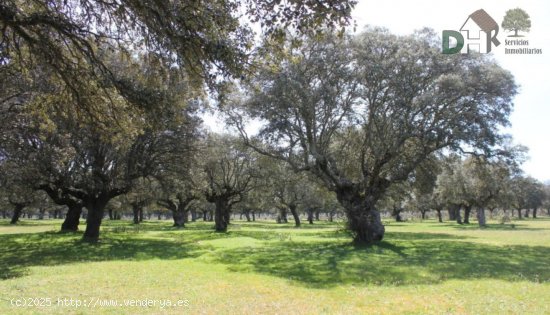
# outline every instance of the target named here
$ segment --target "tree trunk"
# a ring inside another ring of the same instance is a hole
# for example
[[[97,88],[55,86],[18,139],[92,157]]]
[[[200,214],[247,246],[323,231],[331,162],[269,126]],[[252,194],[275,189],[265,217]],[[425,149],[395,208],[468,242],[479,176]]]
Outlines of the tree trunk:
[[[71,232],[75,232],[78,231],[78,226],[80,221],[80,217],[82,212],[82,205],[78,204],[74,204],[76,205],[70,205],[67,212],[66,217],[61,227],[61,231]]]
[[[364,244],[369,245],[382,240],[384,236],[385,230],[384,226],[382,223],[380,214],[374,207],[374,202],[371,200],[366,200],[358,196],[346,197],[348,196],[338,196],[339,200],[346,210],[348,228],[354,234],[354,242],[358,244]]]
[[[214,215],[215,227],[216,232],[226,232],[227,230],[230,218],[229,204],[228,200],[222,199],[224,198],[220,198],[215,201],[215,211]]]
[[[489,208],[490,215],[490,219],[493,219],[494,215],[494,212],[495,208]]]
[[[485,212],[484,208],[478,208],[477,211],[477,217],[478,223],[480,227],[486,227],[486,221]]]
[[[297,206],[294,204],[290,204],[289,207],[291,213],[294,219],[295,223],[295,227],[300,227],[301,225],[301,223],[298,212],[297,211]]]
[[[40,208],[39,211],[38,218],[39,220],[43,220],[44,219],[45,211],[46,211],[45,208]]]
[[[19,218],[21,217],[22,211],[25,206],[22,204],[15,204],[13,214],[11,219],[10,224],[16,224],[18,221],[19,223]]]
[[[442,216],[441,209],[436,209],[437,214],[438,218],[438,222],[441,223],[443,222]]]
[[[2,218],[5,219],[8,217],[7,212],[7,210],[2,210]]]
[[[403,222],[403,220],[400,213],[401,213],[403,209],[398,207],[393,207],[392,214],[395,218],[396,222]]]
[[[133,215],[133,223],[135,224],[139,224],[140,222],[140,209],[139,205],[135,204],[132,205]]]
[[[313,216],[313,211],[312,209],[308,209],[307,212],[308,216],[307,219],[309,223],[309,224],[313,224],[314,214]]]
[[[255,211],[250,212],[252,213],[252,221],[255,222],[256,220],[256,218]]]
[[[195,208],[194,208],[190,210],[191,214],[191,221],[194,222],[196,221],[197,217],[197,212]]]
[[[463,224],[460,212],[461,206],[462,205],[457,204],[453,204],[449,206],[449,212],[450,216],[452,214],[454,218],[458,224]]]
[[[315,212],[315,221],[319,221],[320,220],[319,217],[320,211],[318,208]]]
[[[470,224],[469,220],[472,207],[473,206],[467,205],[469,206],[465,206],[464,211],[464,224]]]
[[[111,209],[110,207],[108,210],[108,215],[110,220],[114,220],[113,211],[112,207]]]
[[[139,211],[139,222],[143,222],[144,218],[144,214],[143,207],[141,207]]]
[[[335,211],[333,210],[331,210],[328,214],[328,220],[329,222],[333,222],[334,220]]]
[[[184,213],[180,209],[176,209],[172,211],[173,217],[174,222],[173,227],[181,228],[185,227]]]
[[[246,218],[247,222],[251,222],[250,211],[248,210],[247,209],[244,213],[244,214]]]
[[[532,211],[533,218],[537,218],[537,208],[533,208],[533,213]]]
[[[99,240],[100,228],[104,214],[104,210],[109,200],[104,194],[100,194],[97,198],[91,198],[86,201],[85,205],[87,210],[86,229],[83,236],[83,240],[87,242],[96,242]]]
[[[525,213],[524,217],[527,218],[531,217],[530,216],[530,209],[525,209]]]

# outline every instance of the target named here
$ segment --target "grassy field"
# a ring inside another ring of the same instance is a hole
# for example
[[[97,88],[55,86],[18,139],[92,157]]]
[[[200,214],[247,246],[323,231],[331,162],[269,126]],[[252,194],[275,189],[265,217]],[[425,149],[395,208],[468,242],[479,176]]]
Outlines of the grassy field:
[[[213,233],[211,223],[192,223],[184,230],[173,229],[168,222],[149,221],[135,227],[129,222],[104,221],[101,244],[91,245],[80,242],[81,234],[64,234],[57,232],[61,221],[26,221],[11,227],[7,221],[0,221],[0,314],[46,313],[51,314],[185,314],[361,314],[396,313],[419,314],[550,314],[550,219],[543,218],[535,220],[523,220],[504,225],[493,223],[487,229],[429,221],[410,223],[388,223],[385,241],[379,245],[367,248],[355,248],[340,224],[320,222],[297,229],[290,224],[282,225],[269,222],[234,222],[227,234]],[[117,302],[117,307],[103,305]],[[40,306],[21,306],[26,303]]]

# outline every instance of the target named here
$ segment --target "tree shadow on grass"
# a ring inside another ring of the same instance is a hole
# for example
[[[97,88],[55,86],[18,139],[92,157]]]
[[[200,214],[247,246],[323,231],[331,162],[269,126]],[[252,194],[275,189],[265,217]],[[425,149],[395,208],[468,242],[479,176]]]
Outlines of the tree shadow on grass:
[[[438,283],[450,279],[497,279],[511,281],[550,281],[550,247],[510,246],[503,247],[459,241],[445,240],[444,237],[411,241],[412,236],[403,241],[395,240],[368,247],[360,247],[347,243],[327,242],[321,243],[289,242],[267,243],[263,248],[239,248],[220,252],[214,261],[228,265],[229,270],[239,272],[254,272],[288,279],[299,285],[309,287],[330,287],[345,284],[401,285]]]
[[[103,238],[97,245],[81,242],[81,233],[70,233],[47,232],[41,233],[0,235],[0,243],[3,251],[0,257],[0,279],[6,279],[25,275],[29,266],[48,266],[81,262],[109,261],[116,260],[180,259],[198,257],[210,249],[206,246],[200,246],[194,243],[171,239],[156,239],[133,236],[128,234],[120,235],[112,235],[107,238]]]
[[[448,227],[459,230],[494,230],[515,231],[513,230],[522,231],[550,231],[550,228],[542,228],[530,226],[526,224],[522,224],[521,221],[514,221],[516,222],[502,224],[496,223],[488,224],[484,227],[480,227],[476,222],[468,224],[445,224],[439,225],[443,227]]]

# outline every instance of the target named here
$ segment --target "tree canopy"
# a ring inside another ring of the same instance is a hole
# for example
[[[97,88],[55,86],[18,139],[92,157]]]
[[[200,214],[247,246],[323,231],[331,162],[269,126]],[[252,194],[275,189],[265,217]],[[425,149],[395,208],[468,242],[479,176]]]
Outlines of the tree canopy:
[[[427,30],[408,36],[396,36],[383,29],[371,29],[357,36],[345,37],[326,36],[322,40],[304,39],[303,45],[288,53],[279,68],[265,66],[247,87],[247,98],[236,98],[231,117],[246,142],[259,152],[287,162],[297,170],[311,171],[331,190],[336,193],[341,204],[347,209],[348,223],[357,241],[369,243],[382,239],[384,231],[376,207],[377,202],[392,183],[406,180],[416,167],[432,154],[444,150],[492,155],[497,151],[505,136],[499,133],[498,126],[507,126],[516,87],[512,75],[489,58],[478,54],[445,56],[440,53],[435,35]],[[264,124],[257,136],[251,137],[245,132],[243,115],[262,120]]]

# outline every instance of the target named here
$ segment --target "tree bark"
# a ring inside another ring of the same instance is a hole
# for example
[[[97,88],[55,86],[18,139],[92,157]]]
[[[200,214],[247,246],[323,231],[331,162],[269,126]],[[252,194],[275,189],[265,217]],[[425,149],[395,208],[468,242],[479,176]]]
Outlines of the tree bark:
[[[255,211],[250,212],[252,213],[252,221],[255,222],[256,220],[256,218]]]
[[[218,232],[226,232],[227,230],[230,218],[229,201],[224,198],[218,198],[215,202],[215,211],[214,215],[215,225],[215,230]]]
[[[196,221],[197,217],[197,212],[195,208],[194,208],[190,210],[191,216],[191,221],[194,222]]]
[[[180,209],[176,209],[172,211],[174,224],[173,225],[174,227],[181,228],[185,227],[184,213]]]
[[[530,216],[530,209],[525,209],[525,216],[524,214],[525,218],[529,218]]]
[[[533,208],[533,210],[532,214],[533,218],[537,218],[537,208]]]
[[[135,224],[139,224],[140,222],[140,209],[139,205],[135,204],[132,205],[133,215],[133,223]]]
[[[291,213],[294,219],[295,223],[295,227],[300,227],[301,225],[301,223],[298,212],[297,211],[297,206],[294,204],[290,204],[289,207]]]
[[[78,226],[80,221],[80,217],[82,212],[82,205],[80,204],[75,204],[73,205],[68,205],[68,208],[69,207],[67,212],[66,217],[61,227],[61,231],[71,232],[75,232],[78,231]]]
[[[372,244],[382,240],[385,232],[385,229],[381,220],[380,213],[374,209],[369,209],[363,206],[358,205],[356,209],[348,212],[348,226],[354,235],[354,242],[361,244]]]
[[[25,206],[26,205],[20,204],[15,204],[13,214],[11,219],[10,224],[16,224],[18,221],[19,223],[19,218],[21,217],[22,211]]]
[[[317,209],[315,211],[315,221],[319,221],[320,219],[319,220],[320,211],[321,210]]]
[[[110,199],[105,196],[105,192],[97,197],[86,200],[85,206],[88,211],[86,222],[86,229],[83,236],[83,240],[87,242],[98,242],[100,233],[100,228],[104,214],[104,209]]]
[[[442,216],[441,209],[436,209],[437,214],[438,218],[438,222],[441,223],[443,222]]]
[[[478,208],[477,211],[477,217],[478,223],[480,227],[486,227],[486,221],[485,212],[484,208]]]

